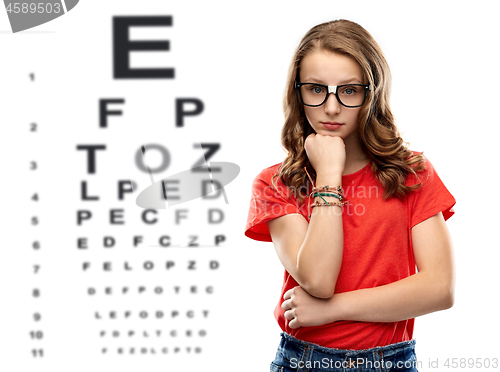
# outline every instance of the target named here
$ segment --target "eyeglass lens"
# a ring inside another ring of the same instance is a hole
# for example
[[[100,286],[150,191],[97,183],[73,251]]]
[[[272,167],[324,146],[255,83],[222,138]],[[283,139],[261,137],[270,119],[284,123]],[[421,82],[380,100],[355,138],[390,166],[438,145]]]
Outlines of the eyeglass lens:
[[[351,85],[343,85],[337,87],[337,95],[342,104],[346,106],[358,106],[363,104],[365,97],[365,89],[363,86]],[[309,105],[320,105],[325,101],[328,94],[328,88],[324,86],[310,83],[305,83],[300,88],[301,96],[304,104]]]

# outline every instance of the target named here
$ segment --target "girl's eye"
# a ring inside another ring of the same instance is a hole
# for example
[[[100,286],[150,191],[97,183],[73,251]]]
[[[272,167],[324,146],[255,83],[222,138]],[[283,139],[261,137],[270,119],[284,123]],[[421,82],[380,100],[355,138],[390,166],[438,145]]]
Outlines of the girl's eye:
[[[324,93],[325,91],[324,87],[320,86],[314,86],[314,85],[310,87],[310,89],[313,93],[320,94]]]
[[[353,87],[345,87],[342,92],[344,94],[348,95],[352,95],[356,93],[356,89]]]

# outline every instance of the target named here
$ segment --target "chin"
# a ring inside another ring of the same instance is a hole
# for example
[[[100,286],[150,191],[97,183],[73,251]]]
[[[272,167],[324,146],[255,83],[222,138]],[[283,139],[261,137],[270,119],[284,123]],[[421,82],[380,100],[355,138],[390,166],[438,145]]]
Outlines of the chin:
[[[325,129],[319,133],[327,136],[340,137],[341,137],[343,140],[345,136],[342,134],[341,134],[339,130],[336,131]]]

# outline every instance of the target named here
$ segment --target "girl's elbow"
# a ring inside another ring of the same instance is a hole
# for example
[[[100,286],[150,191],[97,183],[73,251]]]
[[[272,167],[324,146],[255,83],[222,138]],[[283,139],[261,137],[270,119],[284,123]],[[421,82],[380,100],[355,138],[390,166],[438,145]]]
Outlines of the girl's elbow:
[[[298,267],[297,271],[299,280],[297,280],[301,287],[312,296],[323,299],[327,299],[333,296],[335,289],[338,276],[338,272],[340,268],[336,271],[332,269],[327,271],[317,268],[310,268],[306,269]]]
[[[455,301],[454,290],[449,290],[451,291],[448,291],[445,297],[445,303],[446,309],[453,307]]]
[[[449,309],[454,305],[455,298],[454,287],[454,275],[444,275],[441,272],[440,275],[429,275],[426,282],[428,287],[427,297],[428,303],[432,311],[439,311]]]
[[[442,310],[450,309],[454,305],[455,297],[454,288],[453,284],[448,283],[442,287],[440,298],[440,306]]]
[[[314,297],[325,299],[331,298],[333,296],[335,289],[335,284],[325,280],[319,280],[315,282],[313,281],[306,283],[303,287],[304,290]]]

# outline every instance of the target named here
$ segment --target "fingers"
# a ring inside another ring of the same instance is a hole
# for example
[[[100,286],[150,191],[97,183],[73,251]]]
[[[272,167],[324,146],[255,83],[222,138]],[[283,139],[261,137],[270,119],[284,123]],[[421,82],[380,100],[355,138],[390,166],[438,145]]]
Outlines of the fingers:
[[[300,328],[301,326],[295,314],[295,309],[293,309],[285,312],[284,315],[285,319],[289,320],[288,325],[289,327],[293,329]]]
[[[294,320],[289,321],[288,325],[291,329],[295,329],[300,328],[300,325],[298,323],[296,319],[292,319]]]
[[[300,328],[301,326],[297,318],[296,313],[296,309],[293,304],[294,300],[294,295],[299,294],[302,289],[300,286],[295,286],[297,287],[292,288],[286,292],[283,296],[284,300],[281,306],[284,311],[284,315],[285,319],[289,320],[288,326],[293,329]]]
[[[283,296],[284,300],[281,307],[284,311],[284,318],[288,320],[288,326],[293,329],[299,328],[300,325],[296,317],[296,310],[293,305],[293,298],[295,289],[301,287],[294,287],[286,292]]]
[[[284,315],[285,319],[290,320],[292,320],[296,318],[295,314],[295,310],[293,309],[285,311]]]
[[[287,300],[286,300],[282,303],[281,308],[285,311],[290,310],[288,309],[292,309],[291,299]]]
[[[296,287],[289,289],[283,296],[283,299],[286,300],[291,298],[294,290]]]
[[[285,319],[289,320],[288,325],[290,328],[295,329],[301,327],[295,314],[295,309],[293,309],[285,311],[284,315]]]

